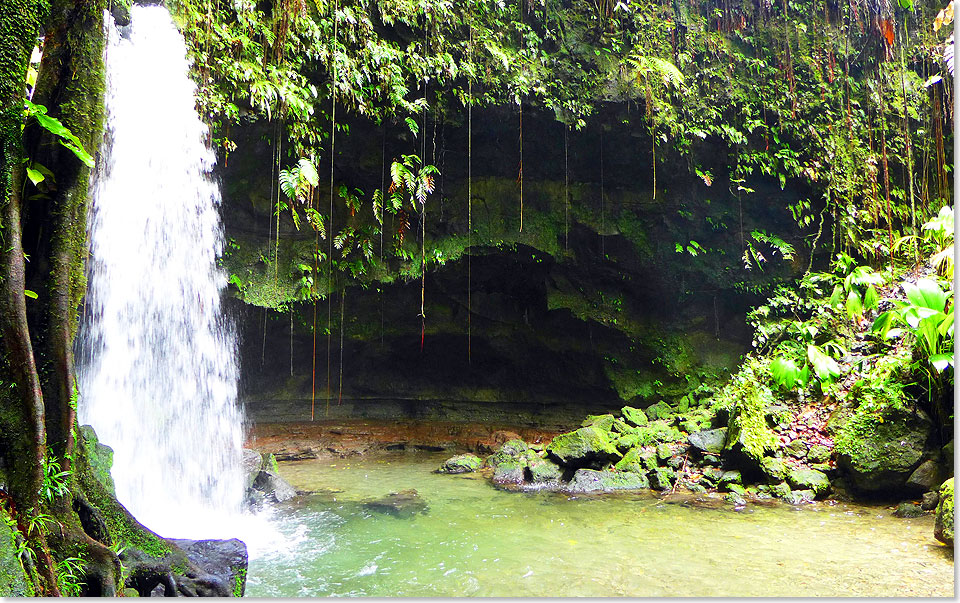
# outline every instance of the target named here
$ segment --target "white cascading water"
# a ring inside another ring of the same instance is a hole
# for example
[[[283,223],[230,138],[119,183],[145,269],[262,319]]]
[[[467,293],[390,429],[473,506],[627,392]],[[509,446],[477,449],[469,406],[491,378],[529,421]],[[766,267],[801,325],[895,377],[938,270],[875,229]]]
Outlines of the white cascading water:
[[[237,404],[238,366],[236,336],[221,312],[221,294],[228,281],[216,261],[223,246],[219,188],[212,175],[216,155],[205,143],[209,130],[195,111],[195,84],[189,79],[185,43],[165,8],[133,6],[132,22],[123,38],[113,26],[107,54],[107,134],[100,167],[93,183],[93,204],[89,222],[89,284],[80,331],[79,369],[81,422],[93,425],[101,441],[115,449],[113,472],[118,499],[146,526],[166,537],[210,538],[235,536],[245,488],[241,467],[242,413]]]

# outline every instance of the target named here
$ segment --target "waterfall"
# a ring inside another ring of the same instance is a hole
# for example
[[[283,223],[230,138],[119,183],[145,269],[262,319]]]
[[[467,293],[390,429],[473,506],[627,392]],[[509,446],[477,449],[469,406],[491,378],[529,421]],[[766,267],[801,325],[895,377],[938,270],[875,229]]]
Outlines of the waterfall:
[[[89,243],[88,286],[78,343],[79,411],[81,423],[93,424],[101,441],[115,449],[113,472],[118,498],[143,524],[166,537],[229,537],[236,526],[226,524],[240,512],[245,485],[241,469],[242,413],[237,404],[237,345],[234,330],[222,314],[221,295],[228,281],[216,261],[223,247],[219,188],[212,175],[216,155],[206,144],[208,129],[195,111],[195,84],[189,79],[185,43],[165,7],[133,6],[131,24],[122,35],[112,26],[107,54],[107,130],[99,167],[92,184],[93,201],[88,224]]]

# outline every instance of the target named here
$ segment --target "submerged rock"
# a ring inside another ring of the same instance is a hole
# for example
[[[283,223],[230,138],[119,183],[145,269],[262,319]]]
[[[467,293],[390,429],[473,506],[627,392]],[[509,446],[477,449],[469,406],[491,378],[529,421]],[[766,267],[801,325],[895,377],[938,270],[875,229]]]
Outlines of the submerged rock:
[[[636,490],[649,488],[650,484],[645,476],[637,473],[614,471],[599,471],[588,469],[579,469],[564,490],[575,493],[609,492],[623,490]]]
[[[923,515],[924,511],[921,506],[910,502],[901,502],[893,513],[894,516],[904,518],[915,518]]]
[[[939,488],[939,496],[940,500],[937,508],[934,533],[936,539],[952,547],[954,543],[954,478],[950,478]]]
[[[595,427],[583,427],[575,431],[556,436],[546,448],[547,453],[562,464],[570,467],[581,468],[619,460],[621,456],[608,437],[606,432],[600,430]]]
[[[393,492],[378,499],[363,501],[363,507],[372,511],[392,515],[401,518],[410,518],[417,514],[424,514],[428,512],[429,508],[427,504],[420,496],[416,489],[408,489],[397,492]]]
[[[437,472],[448,474],[458,474],[474,472],[480,469],[483,463],[481,459],[473,454],[463,454],[452,457],[443,462]]]

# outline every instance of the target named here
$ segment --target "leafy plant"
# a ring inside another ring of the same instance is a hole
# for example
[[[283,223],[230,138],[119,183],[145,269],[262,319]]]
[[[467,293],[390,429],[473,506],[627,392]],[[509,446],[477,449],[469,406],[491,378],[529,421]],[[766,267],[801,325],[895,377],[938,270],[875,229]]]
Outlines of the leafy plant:
[[[25,99],[25,125],[32,118],[44,129],[57,137],[59,142],[70,151],[87,166],[92,168],[95,164],[92,156],[84,150],[81,142],[73,133],[56,118],[47,115],[47,109],[44,105],[35,104]],[[38,167],[30,177],[31,181],[38,177],[42,182],[44,174]],[[49,174],[49,170],[44,173]]]
[[[954,320],[953,299],[953,292],[945,292],[936,281],[929,279],[919,279],[915,284],[905,283],[903,287],[908,301],[895,301],[896,309],[882,313],[875,319],[871,330],[881,341],[897,337],[906,332],[911,334],[922,365],[933,369],[935,373],[943,373],[949,367],[954,366],[953,349]]]
[[[84,560],[79,557],[68,557],[56,562],[57,586],[63,596],[74,597],[78,597],[82,595],[82,590],[84,573]]]
[[[39,494],[42,499],[46,500],[48,504],[53,502],[55,498],[61,497],[69,494],[69,490],[68,479],[72,472],[68,470],[61,470],[61,466],[58,460],[54,457],[49,457],[46,461],[44,469],[44,475]]]

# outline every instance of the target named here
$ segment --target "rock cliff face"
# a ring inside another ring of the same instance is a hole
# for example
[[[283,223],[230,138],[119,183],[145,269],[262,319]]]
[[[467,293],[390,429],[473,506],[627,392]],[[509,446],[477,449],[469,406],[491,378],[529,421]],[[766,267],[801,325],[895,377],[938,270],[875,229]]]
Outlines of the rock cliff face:
[[[771,259],[765,271],[743,269],[741,234],[758,229],[790,235],[795,229],[785,203],[797,193],[761,180],[750,184],[758,193],[738,201],[721,174],[708,186],[681,164],[660,164],[656,194],[653,189],[649,149],[640,123],[634,126],[625,112],[608,112],[568,138],[565,158],[563,125],[546,115],[524,115],[523,227],[520,231],[517,131],[509,108],[474,113],[472,204],[467,212],[467,133],[463,123],[430,124],[425,155],[440,170],[434,193],[428,198],[425,230],[428,267],[425,282],[420,279],[420,216],[410,212],[406,229],[395,216],[385,216],[382,240],[372,237],[373,268],[330,284],[322,261],[314,274],[315,233],[306,224],[298,232],[286,211],[279,218],[280,242],[276,242],[277,219],[271,216],[271,199],[277,195],[269,131],[255,126],[231,133],[239,148],[221,163],[227,244],[224,263],[230,274],[242,338],[243,394],[249,415],[258,420],[308,419],[312,390],[329,416],[456,418],[572,422],[588,412],[619,408],[625,400],[642,407],[693,390],[734,368],[749,339],[743,315],[762,287],[806,266]],[[370,199],[374,190],[389,184],[390,161],[421,147],[405,127],[355,121],[338,141],[334,180],[359,198],[359,210],[348,216],[337,198],[333,233],[349,224],[359,232],[376,225]],[[334,295],[318,303],[298,301],[304,280],[314,278]],[[330,185],[322,181],[316,196],[326,211]],[[351,260],[335,247],[332,255],[342,268]],[[330,253],[330,241],[319,241],[320,251]],[[402,230],[404,258],[396,254]],[[423,284],[425,320],[419,317]],[[318,332],[314,365],[313,324]]]

